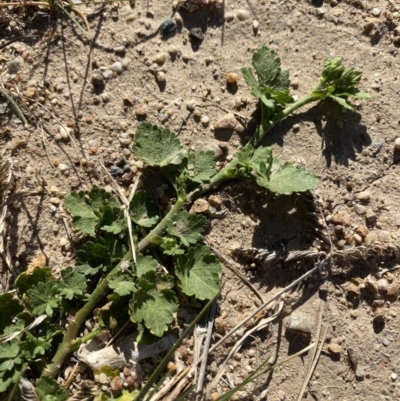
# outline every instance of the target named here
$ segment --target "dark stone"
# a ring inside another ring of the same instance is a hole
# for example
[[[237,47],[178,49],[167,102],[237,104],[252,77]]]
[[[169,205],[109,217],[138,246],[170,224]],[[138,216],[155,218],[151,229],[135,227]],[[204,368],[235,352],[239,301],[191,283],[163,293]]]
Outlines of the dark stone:
[[[192,28],[189,33],[190,37],[199,41],[205,40],[204,39],[204,34],[201,29],[202,28]]]
[[[163,36],[166,35],[173,33],[177,30],[177,26],[174,20],[170,18],[163,22],[160,26],[160,31]]]

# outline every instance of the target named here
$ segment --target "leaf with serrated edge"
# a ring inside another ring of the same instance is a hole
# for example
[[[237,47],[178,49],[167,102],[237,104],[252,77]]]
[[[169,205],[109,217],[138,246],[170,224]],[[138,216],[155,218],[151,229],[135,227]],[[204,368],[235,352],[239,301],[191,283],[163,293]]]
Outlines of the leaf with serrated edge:
[[[273,89],[277,91],[284,91],[288,89],[290,84],[289,76],[289,72],[281,70],[281,63],[279,57],[275,56],[274,52],[265,46],[263,46],[254,53],[252,63],[258,77],[259,84],[261,87]]]
[[[191,152],[188,156],[188,168],[190,172],[192,172],[193,176],[190,176],[190,179],[195,182],[200,183],[209,181],[212,176],[217,172],[214,170],[215,164],[215,155],[213,151],[209,150],[210,151],[200,151],[199,153],[195,153]]]
[[[173,291],[167,288],[163,288],[162,284],[154,271],[151,271],[144,274],[138,284],[138,289],[130,303],[129,308],[132,321],[140,323],[144,323],[147,328],[156,336],[161,337],[168,328],[169,324],[173,321],[173,315],[178,309],[178,300]],[[164,278],[166,287],[170,286],[170,278]]]
[[[61,279],[58,283],[60,288],[60,295],[65,297],[66,299],[71,300],[76,296],[82,296],[84,291],[86,290],[86,280],[83,274],[78,270],[74,270],[76,269],[70,266],[65,269],[61,271]]]
[[[133,197],[131,201],[129,206],[132,220],[138,225],[140,226],[149,228],[156,224],[159,218],[157,214],[157,210],[153,202],[151,202],[143,191],[138,191]]]
[[[210,247],[197,245],[195,248],[190,248],[188,254],[178,257],[176,273],[179,285],[182,290],[186,295],[193,296],[201,300],[212,299],[219,290],[220,284],[219,273],[221,269],[221,265],[214,256],[210,254]]]
[[[58,308],[59,304],[59,299],[57,298],[59,291],[56,283],[48,281],[49,282],[40,282],[27,291],[27,294],[29,298],[29,304],[33,307],[32,314],[34,316],[41,315],[45,313],[51,317],[54,309]]]
[[[110,280],[108,284],[109,287],[115,291],[113,292],[119,295],[119,296],[123,296],[127,295],[136,291],[136,286],[131,275],[127,273],[119,273],[121,274],[114,275]]]
[[[78,230],[91,236],[96,236],[96,230],[101,220],[102,209],[107,207],[112,208],[118,208],[119,204],[109,193],[102,189],[94,188],[89,192],[73,192],[64,198],[64,205],[68,211],[73,217],[73,227]]]
[[[313,188],[318,182],[318,180],[316,176],[306,169],[302,168],[298,168],[291,163],[287,162],[282,165],[275,159],[271,171],[270,179],[257,173],[257,184],[266,188],[275,193],[289,195],[295,192],[304,192]]]
[[[181,145],[179,141],[172,132],[167,129],[161,129],[147,122],[143,122],[138,127],[135,138],[135,144],[133,148],[134,154],[142,161],[153,167],[164,167],[170,165],[180,165],[186,155],[186,150]]]
[[[187,247],[191,244],[195,244],[202,238],[202,234],[205,230],[207,226],[207,221],[205,217],[201,215],[190,214],[186,211],[181,211],[176,217],[173,222],[169,222],[166,231],[171,235],[175,237],[179,238],[183,245]]]
[[[158,263],[155,259],[148,255],[146,256],[141,255],[143,254],[138,254],[137,256],[136,271],[136,275],[140,278],[149,271],[155,271],[158,265]]]

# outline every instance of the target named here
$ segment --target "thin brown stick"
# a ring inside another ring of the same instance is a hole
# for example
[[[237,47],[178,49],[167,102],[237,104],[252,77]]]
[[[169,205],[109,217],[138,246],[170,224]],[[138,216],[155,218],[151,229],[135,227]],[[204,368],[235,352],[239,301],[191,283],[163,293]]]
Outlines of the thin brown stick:
[[[8,94],[3,85],[1,85],[0,90],[0,94],[4,96],[11,104],[19,117],[24,124],[24,128],[28,126],[28,123],[24,115],[19,107],[9,94]]]
[[[308,384],[316,365],[316,360],[318,360],[319,356],[317,349],[318,348],[314,348],[310,357],[310,361],[308,370],[305,376],[298,396],[297,401],[301,401],[303,397],[306,388]],[[317,334],[316,332],[315,344],[319,344],[320,337],[322,324],[322,320],[324,309],[325,304],[323,300],[321,300],[318,321]],[[323,344],[324,340],[320,343]],[[326,334],[326,330],[324,336],[324,338]]]
[[[208,241],[204,240],[204,241],[211,249],[222,262],[228,266],[231,271],[235,274],[243,281],[245,285],[249,287],[261,301],[261,302],[265,302],[261,295],[255,287],[249,282],[245,276],[240,273],[237,269],[233,267],[232,263],[223,255],[212,246]]]
[[[294,287],[299,283],[319,269],[324,265],[331,256],[331,252],[324,260],[320,262],[314,267],[289,285],[280,291],[267,301],[265,302],[245,319],[236,326],[228,333],[222,338],[214,345],[210,348],[210,352],[214,351],[217,347],[227,340],[231,335],[244,325],[258,313],[268,305],[278,298],[290,289]]]

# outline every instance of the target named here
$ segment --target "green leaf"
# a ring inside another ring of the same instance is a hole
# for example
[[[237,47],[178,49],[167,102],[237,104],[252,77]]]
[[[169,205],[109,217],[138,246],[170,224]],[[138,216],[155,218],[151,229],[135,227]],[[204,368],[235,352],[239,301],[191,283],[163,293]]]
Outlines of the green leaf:
[[[253,74],[253,73],[250,68],[244,66],[241,70],[245,81],[251,90],[251,92],[255,97],[260,98],[264,95],[263,94],[262,89],[261,89],[259,84]]]
[[[41,401],[49,401],[53,400],[58,401],[66,401],[69,397],[69,391],[65,388],[59,385],[55,380],[51,378],[46,376],[42,376],[37,380],[35,388],[39,396]]]
[[[145,274],[150,271],[156,271],[158,264],[157,260],[156,260],[150,256],[143,256],[142,254],[138,254],[137,257],[136,271],[136,275],[140,278]]]
[[[114,401],[134,401],[139,393],[138,389],[131,392],[127,390],[123,390],[121,395],[117,398],[114,398]]]
[[[335,58],[333,59],[329,59],[325,61],[322,74],[322,78],[312,94],[320,99],[330,97],[344,107],[348,109],[353,110],[352,106],[345,100],[349,97],[364,98],[373,98],[373,96],[367,93],[360,91],[357,87],[361,78],[361,72],[355,70],[351,68],[346,71],[341,58]]]
[[[143,323],[150,331],[153,334],[160,337],[168,330],[168,326],[173,320],[173,313],[177,312],[178,308],[178,300],[171,288],[173,287],[173,278],[169,276],[162,276],[157,274],[152,270],[143,275],[138,284],[138,289],[129,305],[130,313],[132,321],[138,323]]]
[[[133,276],[128,272],[120,272],[117,274],[113,275],[108,284],[109,288],[113,289],[114,292],[120,296],[128,295],[135,292],[137,288],[135,284]]]
[[[18,382],[20,376],[20,372],[17,370],[13,370],[11,371],[7,371],[3,373],[5,374],[0,374],[0,394],[5,392],[13,383],[17,383],[17,380]]]
[[[13,323],[13,319],[21,312],[23,311],[23,307],[17,299],[14,299],[12,294],[8,293],[0,294],[0,334],[4,333],[5,328]]]
[[[33,270],[31,274],[24,272],[19,275],[16,281],[16,287],[18,290],[20,297],[27,293],[28,290],[40,282],[45,282],[51,280],[52,278],[50,269],[47,267],[42,268],[38,268]]]
[[[193,296],[201,300],[212,299],[216,294],[219,291],[220,285],[219,273],[221,269],[221,266],[216,257],[210,254],[210,247],[197,245],[196,247],[190,248],[188,254],[178,257],[176,275],[178,279],[179,286],[186,295]]]
[[[180,255],[185,254],[186,250],[181,248],[181,245],[176,238],[168,237],[164,238],[160,238],[155,241],[156,244],[160,246],[163,250],[163,253],[170,256]]]
[[[189,175],[190,179],[194,182],[200,183],[209,181],[212,176],[217,173],[214,169],[215,165],[215,155],[213,151],[209,150],[210,151],[201,151],[197,153],[190,152],[188,156],[187,169],[188,167]]]
[[[113,221],[110,225],[105,225],[101,227],[101,230],[117,235],[123,232],[128,228],[123,220],[115,220],[117,221]]]
[[[126,323],[126,321],[130,319],[128,312],[129,297],[121,297],[117,294],[113,293],[107,297],[108,302],[100,308],[95,309],[94,313],[98,321],[101,328],[105,328],[107,330],[114,329],[119,326],[120,327]]]
[[[258,77],[258,81],[261,88],[270,88],[277,91],[283,91],[288,90],[290,83],[289,76],[289,72],[281,70],[281,65],[280,58],[275,55],[274,51],[269,49],[265,46],[263,46],[253,54],[252,63]]]
[[[113,198],[111,194],[102,189],[94,188],[89,192],[73,192],[64,198],[64,204],[69,213],[73,216],[73,227],[78,230],[91,236],[96,236],[96,231],[99,227],[104,213],[107,208],[111,209],[115,208],[119,208],[118,202]]]
[[[179,239],[183,245],[187,247],[191,244],[195,244],[202,238],[202,234],[205,230],[207,226],[207,221],[205,217],[201,215],[194,214],[190,214],[186,211],[181,211],[176,217],[174,221],[170,221],[167,227],[166,231],[171,235]]]
[[[256,179],[258,184],[262,187],[266,188],[275,193],[289,195],[295,192],[304,192],[313,188],[318,182],[317,177],[305,168],[298,168],[291,163],[287,162],[282,165],[275,159],[273,161],[270,177],[264,176],[260,170],[256,174]]]
[[[34,316],[38,316],[46,313],[49,317],[52,317],[54,309],[56,309],[59,307],[60,299],[58,298],[59,294],[59,291],[56,283],[49,281],[45,282],[40,282],[27,291],[27,294],[29,298],[29,304],[33,307],[32,314]]]
[[[83,274],[78,270],[70,266],[65,269],[61,271],[61,280],[58,282],[60,290],[60,295],[64,297],[69,300],[71,300],[75,297],[82,296],[84,291],[86,290],[86,280]]]
[[[4,343],[0,343],[0,361],[8,359],[15,359],[18,355],[20,351],[19,342],[18,338],[11,341]]]
[[[343,107],[352,111],[354,111],[353,107],[346,101],[346,99],[336,96],[332,95],[328,95],[328,97],[329,97],[338,103]]]
[[[164,167],[170,165],[180,165],[186,155],[186,150],[181,145],[179,141],[172,132],[167,129],[161,129],[147,122],[143,122],[138,127],[133,148],[135,155],[142,161],[153,167]]]
[[[84,264],[88,264],[93,267],[100,267],[98,266],[110,267],[112,262],[110,252],[108,247],[99,243],[95,243],[90,241],[83,245],[81,249],[76,252],[77,257],[80,263]],[[101,238],[97,238],[98,241]]]
[[[157,209],[153,202],[148,199],[146,195],[143,191],[138,191],[133,197],[131,201],[129,206],[132,220],[138,225],[140,226],[149,228],[156,224],[159,218],[157,213]]]

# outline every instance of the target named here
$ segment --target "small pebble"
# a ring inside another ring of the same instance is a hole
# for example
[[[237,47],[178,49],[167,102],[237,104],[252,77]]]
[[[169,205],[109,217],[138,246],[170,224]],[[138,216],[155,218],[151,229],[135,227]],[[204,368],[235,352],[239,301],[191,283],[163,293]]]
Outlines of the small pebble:
[[[155,62],[158,64],[163,64],[166,60],[166,54],[164,53],[159,53],[159,55],[158,53],[154,59],[154,63]]]
[[[237,10],[236,14],[237,18],[241,21],[245,21],[246,20],[249,18],[249,14],[247,10],[239,9],[241,10]]]
[[[368,228],[365,226],[358,226],[356,230],[356,234],[360,235],[363,238],[367,236],[369,232]]]
[[[161,83],[165,82],[166,80],[166,74],[163,72],[162,71],[158,71],[156,75],[156,80]]]
[[[225,20],[228,22],[230,22],[234,20],[235,16],[233,12],[231,11],[229,11],[225,13]]]
[[[19,56],[14,59],[14,60],[7,62],[7,66],[9,74],[15,74],[21,69],[24,64],[24,59],[20,56]]]
[[[384,292],[386,293],[388,289],[388,283],[386,279],[382,278],[377,281],[378,288],[380,292]]]
[[[378,307],[374,312],[373,318],[374,322],[379,323],[383,323],[385,320],[385,309],[381,307]]]
[[[373,7],[372,13],[374,17],[379,17],[381,13],[381,9],[377,7],[375,7],[374,9]]]
[[[256,30],[259,28],[259,22],[256,20],[254,20],[253,23],[253,29]]]
[[[384,337],[382,340],[382,343],[386,348],[389,344],[389,340],[388,339]]]
[[[219,119],[215,125],[214,128],[218,130],[219,129],[231,129],[231,130],[235,128],[237,123],[235,118],[233,114],[229,113]]]
[[[392,381],[396,381],[398,376],[397,374],[393,372],[391,375],[391,379]]]
[[[50,203],[54,205],[59,205],[60,201],[60,199],[56,197],[51,197],[50,199]]]
[[[310,319],[310,317],[306,314],[302,312],[295,312],[289,317],[288,322],[286,329],[288,331],[302,332],[307,333],[311,333],[312,329],[312,325]]]
[[[387,287],[387,290],[386,294],[388,298],[395,300],[399,296],[400,292],[400,283],[396,281],[392,283]]]
[[[98,72],[94,72],[92,76],[92,82],[94,86],[100,87],[104,86],[105,80],[104,82],[104,78],[102,74]]]
[[[146,109],[141,107],[142,108],[139,108],[135,110],[135,114],[138,119],[144,119],[146,117],[147,113]]]
[[[367,208],[365,206],[358,204],[357,203],[354,207],[354,209],[356,213],[356,214],[361,215],[362,215],[366,214]]]
[[[207,213],[209,210],[210,205],[209,204],[207,200],[203,199],[200,198],[195,201],[189,211],[189,213],[193,214],[194,213],[198,214]]]
[[[395,139],[395,148],[396,150],[400,150],[400,137],[399,137]]]
[[[62,163],[60,163],[58,167],[58,169],[62,172],[66,172],[64,171],[69,170],[69,166],[66,165]]]
[[[236,84],[238,80],[238,74],[236,73],[228,73],[226,77],[226,80],[228,84]]]
[[[360,296],[360,290],[359,286],[353,283],[350,283],[346,288],[346,292],[348,297],[356,297]]]
[[[342,350],[342,349],[340,345],[335,343],[330,343],[328,347],[329,352],[333,354],[340,354]]]
[[[205,127],[207,127],[209,124],[210,119],[209,118],[207,115],[203,115],[201,118],[201,124]]]
[[[61,126],[60,125],[59,132],[60,134],[63,139],[69,139],[72,131],[72,129],[67,127]]]
[[[116,62],[114,63],[110,66],[110,69],[115,72],[119,72],[118,73],[122,72],[123,68],[122,63],[120,62]]]
[[[365,374],[365,370],[359,367],[357,367],[355,371],[355,375],[356,379],[360,381],[363,380],[364,380]]]
[[[59,243],[61,247],[63,247],[69,243],[67,242],[69,242],[67,238],[63,237],[62,238],[61,236],[60,241]]]
[[[205,36],[201,29],[202,28],[195,27],[190,30],[189,35],[192,38],[199,41],[203,41]]]
[[[371,196],[371,192],[367,190],[361,192],[356,195],[356,198],[361,201],[366,201],[370,200]]]
[[[176,31],[177,30],[177,26],[175,20],[170,18],[163,22],[160,26],[160,32],[164,37],[164,35],[168,35]],[[175,13],[175,17],[176,19],[176,15]]]
[[[350,314],[350,316],[354,319],[356,319],[358,316],[358,311],[356,310],[352,310]]]
[[[131,143],[131,138],[127,137],[121,137],[120,136],[119,141],[122,146],[129,146]]]

